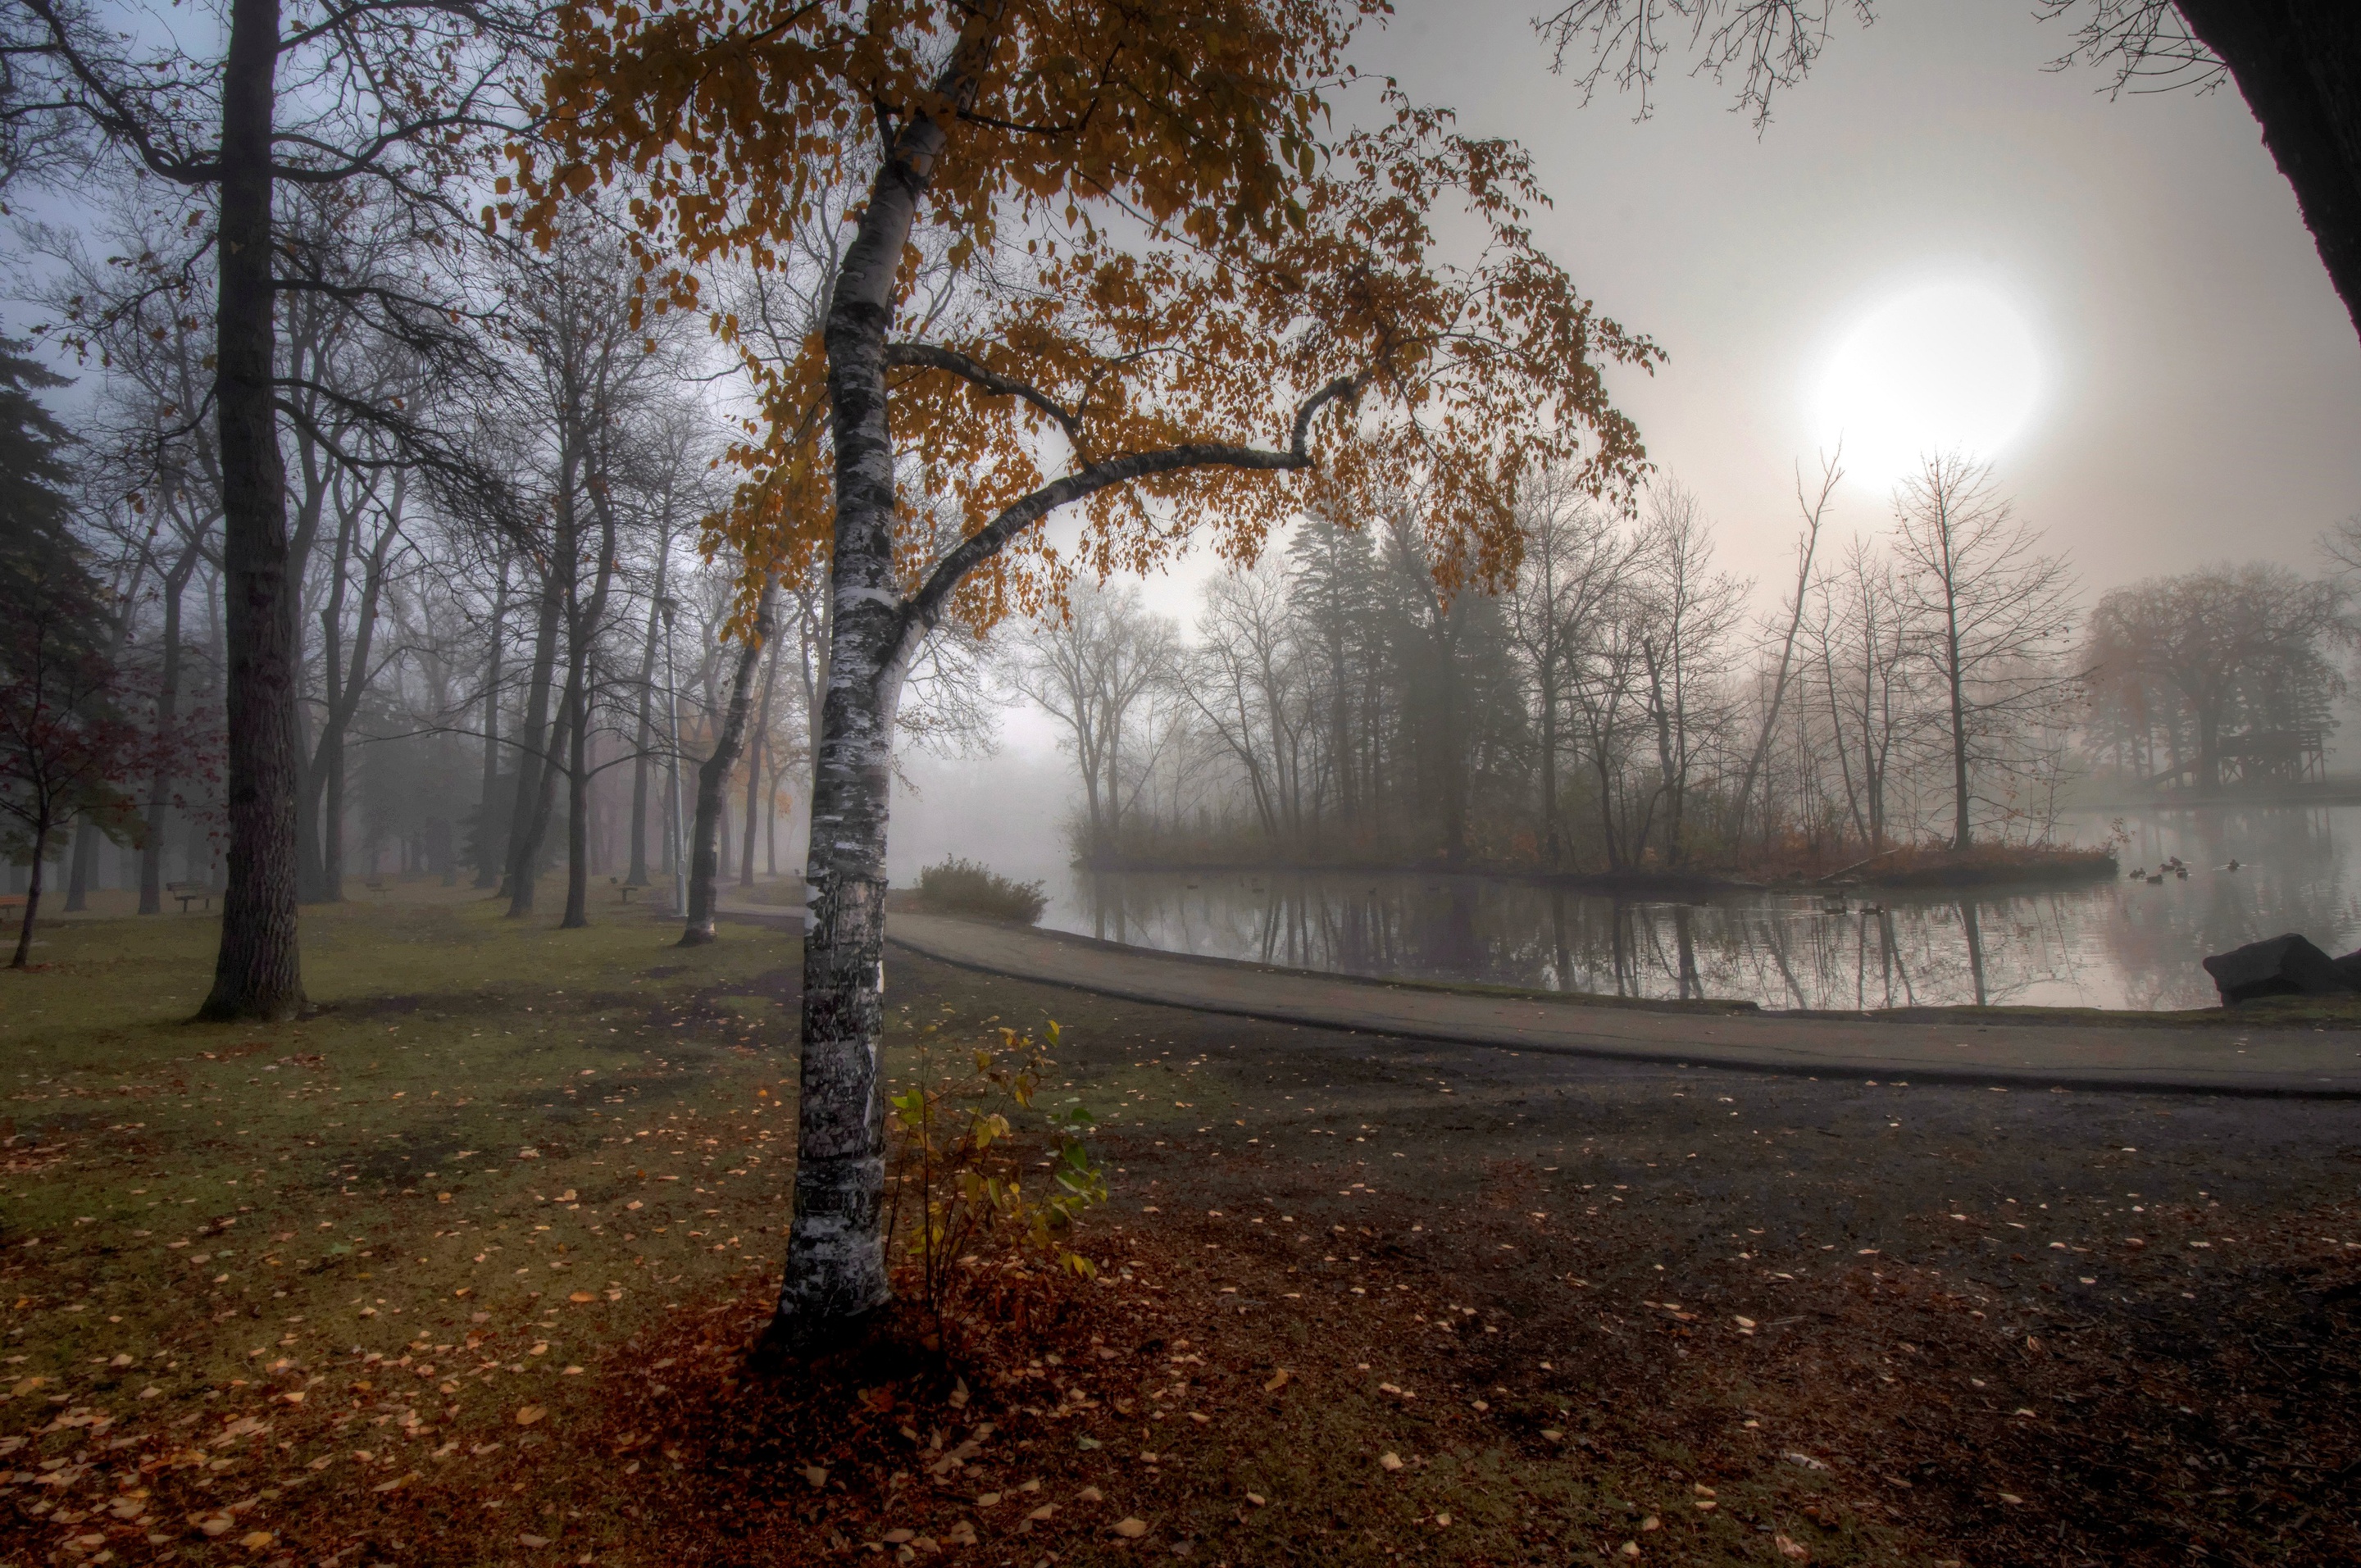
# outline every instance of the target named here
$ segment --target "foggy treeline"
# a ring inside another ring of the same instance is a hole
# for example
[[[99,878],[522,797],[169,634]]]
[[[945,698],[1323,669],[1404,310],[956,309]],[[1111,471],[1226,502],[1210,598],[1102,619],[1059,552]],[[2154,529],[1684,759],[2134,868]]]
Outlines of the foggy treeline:
[[[916,738],[959,749],[986,743],[991,668],[1061,723],[1080,776],[1072,848],[1088,863],[1467,864],[1587,872],[1838,867],[1912,845],[2045,842],[2083,782],[2216,787],[2262,778],[2332,729],[2353,633],[2346,582],[2361,552],[2349,525],[2314,576],[2275,565],[2223,566],[2113,591],[2082,614],[2072,576],[1978,464],[1938,455],[1896,490],[1885,529],[1840,542],[1823,525],[1838,467],[1798,483],[1793,557],[1774,585],[1742,583],[1715,564],[1716,525],[1673,480],[1620,505],[1547,472],[1524,486],[1514,580],[1444,592],[1414,499],[1367,517],[1309,516],[1260,564],[1212,581],[1190,628],[1147,611],[1137,589],[1078,584],[1062,621],[931,647],[906,712]],[[705,528],[733,484],[714,348],[699,317],[635,313],[626,251],[588,217],[546,254],[429,231],[346,189],[284,195],[288,263],[320,287],[286,291],[280,347],[300,687],[299,875],[306,900],[334,900],[382,875],[422,874],[500,893],[519,915],[534,908],[541,873],[563,869],[569,923],[610,884],[671,886],[703,784],[725,882],[794,874],[827,634],[825,565],[764,589]],[[101,889],[136,889],[145,912],[220,880],[224,633],[221,469],[205,406],[211,325],[175,207],[132,179],[81,234],[32,231],[34,294],[56,342],[82,365],[66,509],[126,723],[147,738],[139,775],[89,796],[42,843],[70,910]],[[796,341],[816,305],[771,277],[738,280],[746,335]],[[50,391],[32,360],[10,358],[19,399]]]
[[[1823,526],[1838,467],[1799,486],[1795,552],[1776,605],[1714,565],[1715,530],[1691,494],[1665,481],[1621,510],[1543,475],[1522,500],[1525,554],[1512,584],[1439,595],[1414,504],[1367,519],[1307,518],[1279,557],[1210,585],[1191,637],[1125,588],[1087,591],[1022,654],[1017,685],[1059,721],[1081,777],[1071,845],[1084,863],[1471,864],[1582,872],[1834,868],[1910,846],[2044,843],[2092,785],[2141,784],[2184,756],[2212,788],[2225,737],[2330,725],[2351,630],[2343,560],[2309,577],[2281,566],[2219,567],[2114,590],[2081,615],[2070,567],[2016,517],[1988,467],[1938,455],[1895,489],[1885,530],[1838,543]]]
[[[285,444],[300,658],[299,864],[306,900],[345,897],[349,878],[421,872],[502,892],[517,913],[533,908],[538,873],[565,869],[571,919],[596,884],[671,883],[702,763],[714,751],[744,650],[738,561],[700,548],[700,523],[726,500],[731,476],[718,465],[730,433],[714,406],[701,321],[635,313],[622,248],[588,227],[546,255],[485,246],[461,255],[348,193],[289,193],[291,256],[324,285],[282,302]],[[173,885],[211,887],[220,875],[224,633],[220,463],[204,418],[211,327],[163,210],[136,183],[119,194],[112,225],[85,236],[49,234],[42,303],[92,374],[69,463],[71,533],[100,594],[120,705],[140,728],[178,740],[108,809],[85,809],[49,844],[69,909],[100,888],[137,888],[143,911],[163,907]],[[725,875],[744,880],[801,866],[787,814],[799,795],[824,641],[822,594],[808,582],[780,593],[777,631],[752,663],[748,723],[723,788],[719,845]],[[357,280],[443,273],[447,330],[425,342]]]

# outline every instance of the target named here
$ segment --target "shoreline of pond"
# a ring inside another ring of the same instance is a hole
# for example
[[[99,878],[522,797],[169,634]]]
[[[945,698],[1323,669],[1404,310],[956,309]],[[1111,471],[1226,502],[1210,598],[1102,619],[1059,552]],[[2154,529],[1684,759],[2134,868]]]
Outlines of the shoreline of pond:
[[[1297,861],[1196,861],[1132,857],[1070,861],[1070,869],[1083,875],[1321,875],[1452,878],[1623,897],[1697,898],[1736,894],[1843,894],[1863,889],[1932,891],[2021,885],[2045,887],[2110,881],[2121,874],[2120,862],[2113,850],[2072,848],[1977,847],[1962,857],[1906,846],[1828,871],[1792,871],[1751,875],[1737,868],[1560,872],[1483,863]],[[1907,855],[1901,864],[1880,866],[1875,862]]]

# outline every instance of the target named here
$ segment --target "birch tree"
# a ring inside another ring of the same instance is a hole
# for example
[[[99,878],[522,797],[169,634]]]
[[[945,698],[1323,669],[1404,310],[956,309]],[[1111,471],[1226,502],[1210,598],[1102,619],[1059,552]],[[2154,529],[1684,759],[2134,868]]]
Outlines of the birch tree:
[[[1301,474],[1337,490],[1422,490],[1439,572],[1456,578],[1505,577],[1519,549],[1509,498],[1517,474],[1543,460],[1586,464],[1594,483],[1615,483],[1638,465],[1637,435],[1605,396],[1602,361],[1653,362],[1654,350],[1597,315],[1524,226],[1542,193],[1525,153],[1383,90],[1357,98],[1345,56],[1364,0],[1203,1],[1110,8],[1026,0],[986,5],[702,1],[662,9],[567,7],[547,97],[558,154],[522,161],[522,222],[544,226],[568,193],[623,177],[665,303],[694,304],[700,270],[730,257],[768,266],[828,191],[860,182],[820,332],[763,383],[767,429],[727,528],[763,582],[800,538],[826,541],[834,603],[812,812],[796,1202],[773,1344],[800,1346],[887,1300],[880,1033],[890,753],[906,665],[930,630],[953,619],[980,627],[1042,599],[1064,571],[1157,565],[1204,530],[1235,560],[1302,503]],[[900,548],[904,469],[960,511],[959,539],[933,557]],[[910,270],[933,257],[961,278],[959,306],[929,320],[906,314]],[[1053,554],[1038,525],[1066,505],[1083,510],[1075,560]],[[1445,212],[1453,233],[1481,236],[1464,263],[1444,260]]]

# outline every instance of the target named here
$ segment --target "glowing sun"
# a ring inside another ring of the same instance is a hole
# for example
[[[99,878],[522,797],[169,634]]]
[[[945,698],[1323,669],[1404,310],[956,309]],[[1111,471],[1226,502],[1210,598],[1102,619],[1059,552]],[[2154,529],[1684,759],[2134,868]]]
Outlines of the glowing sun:
[[[1842,439],[1844,467],[1858,479],[1884,486],[1914,469],[1924,454],[1953,449],[1978,460],[1992,460],[2027,425],[2040,399],[2042,368],[2034,336],[2021,314],[1995,291],[1971,283],[1935,283],[1888,298],[1856,321],[1842,335],[1819,377],[1814,422],[1823,443]]]

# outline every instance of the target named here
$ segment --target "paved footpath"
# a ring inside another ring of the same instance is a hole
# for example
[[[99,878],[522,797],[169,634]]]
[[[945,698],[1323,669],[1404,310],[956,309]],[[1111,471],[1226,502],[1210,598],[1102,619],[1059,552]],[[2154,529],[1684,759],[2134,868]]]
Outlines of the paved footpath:
[[[1261,1019],[1520,1051],[1821,1075],[2128,1090],[2361,1098],[2361,1031],[2204,1022],[2150,1025],[1848,1018],[1624,1004],[1411,985],[1159,952],[1037,930],[896,912],[888,917],[889,942],[941,961],[1005,977],[1057,984],[1137,1002]]]

